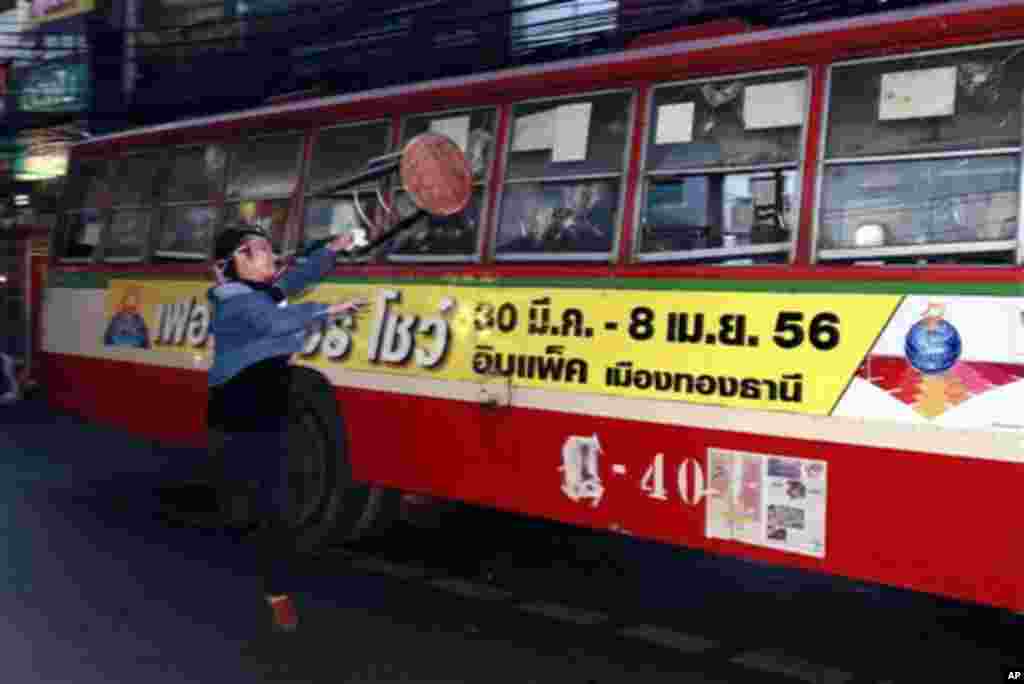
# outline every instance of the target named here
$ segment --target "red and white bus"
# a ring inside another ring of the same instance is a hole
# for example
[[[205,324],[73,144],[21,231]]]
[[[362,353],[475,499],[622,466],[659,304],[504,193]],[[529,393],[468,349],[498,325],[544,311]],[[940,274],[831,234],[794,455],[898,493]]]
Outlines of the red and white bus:
[[[162,440],[204,445],[209,314],[205,303],[212,236],[225,221],[240,218],[268,226],[280,253],[293,254],[311,241],[371,223],[379,230],[407,204],[400,188],[364,187],[329,199],[320,190],[425,131],[442,132],[463,147],[474,171],[473,201],[458,217],[427,219],[374,256],[340,266],[307,297],[332,302],[356,292],[371,298],[370,313],[310,331],[294,395],[296,460],[305,463],[304,535],[356,537],[393,506],[398,492],[464,501],[747,559],[913,589],[1018,611],[1024,610],[1024,555],[1014,503],[1024,489],[1024,301],[1021,230],[1024,70],[1024,2],[958,2],[767,31],[724,25],[695,39],[684,32],[609,55],[278,105],[98,137],[75,147],[43,300],[43,383],[56,405]]]

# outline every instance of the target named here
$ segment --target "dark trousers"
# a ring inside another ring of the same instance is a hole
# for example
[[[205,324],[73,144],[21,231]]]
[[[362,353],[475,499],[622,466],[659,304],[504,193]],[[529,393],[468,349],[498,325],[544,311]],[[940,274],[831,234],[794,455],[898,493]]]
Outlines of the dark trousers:
[[[242,553],[261,578],[264,593],[268,595],[286,594],[292,589],[291,575],[295,561],[295,539],[288,523],[290,497],[287,472],[287,441],[286,423],[282,420],[278,425],[262,426],[260,431],[231,431],[223,434],[222,457],[222,482],[226,492],[241,493],[247,500],[250,520],[257,526],[240,539]]]

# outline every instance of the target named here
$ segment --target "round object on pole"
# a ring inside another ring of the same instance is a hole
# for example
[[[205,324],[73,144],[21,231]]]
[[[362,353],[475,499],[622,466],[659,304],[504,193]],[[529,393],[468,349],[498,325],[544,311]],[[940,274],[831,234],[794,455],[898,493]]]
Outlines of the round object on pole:
[[[465,156],[456,143],[446,136],[435,133],[422,133],[408,142],[401,155],[400,173],[403,186],[419,208],[435,216],[450,216],[463,210],[468,204],[472,189],[472,174]]]

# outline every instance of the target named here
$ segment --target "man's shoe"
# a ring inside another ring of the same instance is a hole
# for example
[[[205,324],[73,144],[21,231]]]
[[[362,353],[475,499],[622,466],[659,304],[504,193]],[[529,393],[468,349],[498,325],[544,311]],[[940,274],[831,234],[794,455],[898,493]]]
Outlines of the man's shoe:
[[[294,602],[291,597],[287,595],[280,596],[268,597],[268,601],[271,606],[274,631],[283,632],[293,632],[297,629],[298,621],[297,611]]]

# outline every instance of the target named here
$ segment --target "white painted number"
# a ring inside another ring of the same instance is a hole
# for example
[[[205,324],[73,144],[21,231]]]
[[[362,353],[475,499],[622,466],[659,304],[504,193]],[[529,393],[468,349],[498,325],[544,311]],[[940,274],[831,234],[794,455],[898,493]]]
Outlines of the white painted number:
[[[703,471],[699,462],[692,458],[687,458],[680,464],[677,477],[680,497],[684,504],[691,506],[699,505],[705,494],[704,478]],[[693,487],[692,492],[689,486],[689,480],[688,475],[691,464],[693,472]]]
[[[649,497],[660,500],[667,500],[667,495],[664,484],[664,455],[659,453],[655,457],[653,462],[645,472],[641,482],[641,487],[642,491],[648,492]]]
[[[701,503],[705,495],[705,480],[702,466],[696,459],[686,458],[679,464],[676,476],[679,497],[683,504],[690,506],[696,506]],[[667,501],[669,497],[665,486],[664,469],[664,454],[658,453],[651,464],[646,470],[641,481],[641,490],[647,493],[650,498],[663,501]],[[693,474],[692,487],[689,475],[692,469]]]

